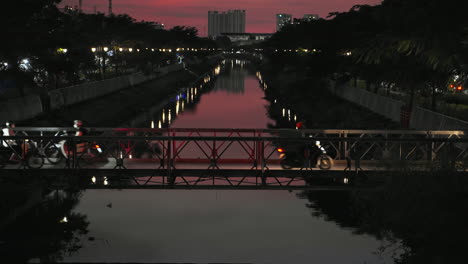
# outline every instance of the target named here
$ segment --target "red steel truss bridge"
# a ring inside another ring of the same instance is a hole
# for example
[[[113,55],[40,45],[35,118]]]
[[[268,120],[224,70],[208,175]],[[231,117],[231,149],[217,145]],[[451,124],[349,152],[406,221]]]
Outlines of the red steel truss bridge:
[[[347,185],[360,177],[377,179],[383,175],[404,170],[422,173],[436,169],[449,169],[456,173],[465,174],[468,163],[468,131],[365,130],[312,129],[308,130],[280,129],[241,129],[181,128],[159,129],[133,128],[88,128],[88,136],[74,137],[74,128],[52,127],[24,127],[15,129],[16,137],[0,136],[3,153],[15,153],[16,162],[11,161],[0,163],[0,174],[9,177],[32,175],[63,178],[69,175],[80,175],[86,181],[88,188],[227,188],[266,189],[270,188],[289,189],[314,188],[315,184],[330,184]],[[332,168],[323,171],[310,159],[302,157],[300,164],[290,169],[282,169],[278,148],[295,153],[318,143],[333,160]],[[65,146],[65,157],[60,150],[62,142]]]

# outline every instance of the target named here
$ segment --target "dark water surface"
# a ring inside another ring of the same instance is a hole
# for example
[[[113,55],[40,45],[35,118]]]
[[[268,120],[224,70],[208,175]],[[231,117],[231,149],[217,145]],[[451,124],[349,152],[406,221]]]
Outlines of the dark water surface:
[[[123,191],[109,190],[89,190],[84,192],[79,204],[73,211],[87,215],[89,223],[89,233],[82,238],[83,247],[64,261],[106,261],[125,262],[218,263],[383,263],[381,257],[374,253],[382,243],[367,235],[356,235],[349,229],[339,227],[336,223],[312,216],[313,210],[306,208],[306,200],[298,199],[295,192],[281,191],[227,191],[211,190],[207,191],[195,190],[127,190]],[[87,237],[95,237],[95,241],[89,241]],[[107,207],[108,203],[112,203],[112,208]]]

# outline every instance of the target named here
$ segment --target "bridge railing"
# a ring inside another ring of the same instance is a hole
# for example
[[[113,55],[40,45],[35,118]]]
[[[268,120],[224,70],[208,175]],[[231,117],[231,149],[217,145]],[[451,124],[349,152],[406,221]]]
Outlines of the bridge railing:
[[[27,153],[34,153],[45,158],[51,153],[57,155],[59,142],[66,142],[67,157],[64,168],[96,168],[96,163],[86,163],[87,153],[80,152],[80,144],[99,145],[104,153],[93,153],[93,161],[104,162],[111,168],[138,168],[144,165],[128,164],[129,160],[145,162],[155,168],[171,171],[180,168],[197,166],[208,169],[230,169],[236,164],[246,164],[250,169],[264,171],[279,163],[279,153],[275,152],[278,147],[291,151],[303,151],[304,146],[320,143],[335,161],[379,162],[383,164],[395,161],[425,162],[425,164],[442,164],[449,163],[466,165],[468,154],[468,131],[422,131],[400,130],[324,130],[318,129],[304,130],[282,129],[213,129],[209,128],[197,129],[192,128],[188,129],[104,128],[88,128],[89,135],[84,137],[72,137],[75,130],[69,127],[25,128],[15,128],[17,137],[0,137],[1,142],[17,153],[21,160],[27,160]],[[18,150],[13,145],[30,147]],[[46,160],[46,165],[58,160],[51,159]]]

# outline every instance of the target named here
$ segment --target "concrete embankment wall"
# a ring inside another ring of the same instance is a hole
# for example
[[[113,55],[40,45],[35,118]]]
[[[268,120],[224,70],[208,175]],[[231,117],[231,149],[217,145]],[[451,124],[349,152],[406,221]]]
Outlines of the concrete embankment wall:
[[[179,71],[183,69],[183,65],[173,65],[160,68],[159,72],[154,74],[146,75],[142,73],[137,73],[133,74],[100,81],[83,84],[59,89],[49,92],[50,104],[51,109],[55,109],[102,96],[122,89],[140,84],[163,76],[171,72]]]
[[[405,104],[402,102],[370,92],[369,91],[347,85],[336,85],[334,82],[330,82],[330,90],[339,97],[364,107],[372,111],[388,118],[396,122],[401,122],[402,114],[402,108]],[[468,129],[468,122],[463,121],[455,118],[438,113],[419,107],[414,107],[410,115],[409,128],[420,130],[461,130]]]
[[[12,121],[16,121],[35,117],[43,111],[43,107],[41,99],[38,95],[33,95],[19,98],[9,99],[10,100],[0,102],[0,126],[2,126],[4,122],[8,120]]]
[[[411,112],[410,128],[419,129],[424,129],[447,130],[464,130],[468,129],[468,122],[451,117],[438,113],[423,108],[417,107]]]
[[[48,95],[50,99],[50,109],[55,109],[99,97],[125,88],[130,87],[158,78],[162,77],[172,72],[183,70],[183,65],[169,65],[171,66],[162,67],[155,73],[148,75],[141,73],[137,73],[100,81],[87,83],[82,84],[50,91]],[[41,99],[39,95],[31,95],[24,97],[11,99],[0,102],[0,122],[2,123],[7,120],[11,120],[15,122],[32,118],[44,112],[45,104]]]

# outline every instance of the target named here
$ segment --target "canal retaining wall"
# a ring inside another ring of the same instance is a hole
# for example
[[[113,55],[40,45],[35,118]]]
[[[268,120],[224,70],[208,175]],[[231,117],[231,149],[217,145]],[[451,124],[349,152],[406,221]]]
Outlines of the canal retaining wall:
[[[72,86],[50,91],[48,94],[48,102],[46,102],[38,95],[33,95],[1,101],[0,104],[0,121],[2,125],[5,120],[19,121],[32,118],[44,112],[46,108],[56,109],[99,97],[125,88],[130,87],[158,78],[160,78],[170,73],[183,70],[183,65],[171,65],[159,68],[156,72],[148,75],[141,73],[136,73],[109,79]]]
[[[137,73],[100,81],[82,84],[78,85],[55,90],[49,92],[50,104],[50,109],[55,109],[74,104],[95,98],[111,93],[115,92],[124,88],[131,87],[163,76],[169,73],[178,71],[183,69],[183,65],[172,65],[160,68],[157,73],[146,75],[142,73]]]
[[[336,95],[348,101],[352,102],[368,109],[376,113],[386,117],[396,122],[405,123],[405,114],[409,114],[409,122],[408,127],[413,129],[422,130],[463,130],[468,129],[468,122],[438,113],[419,107],[414,107],[409,113],[405,113],[405,103],[358,88],[350,86],[346,84],[337,84],[334,82],[330,82],[330,90]]]
[[[26,119],[34,117],[43,112],[43,107],[41,98],[37,95],[24,96],[26,97],[15,98],[0,102],[0,126],[3,126],[3,123],[8,120],[14,121]]]

